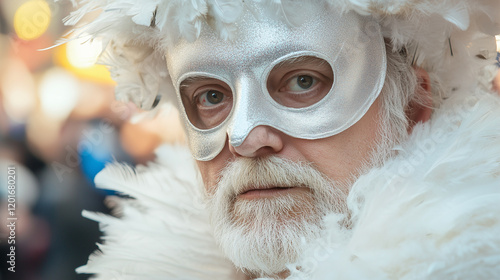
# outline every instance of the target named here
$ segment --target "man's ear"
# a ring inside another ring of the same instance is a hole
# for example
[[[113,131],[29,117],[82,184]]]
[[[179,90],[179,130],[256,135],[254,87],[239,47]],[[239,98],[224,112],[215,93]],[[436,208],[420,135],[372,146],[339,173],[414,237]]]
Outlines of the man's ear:
[[[408,132],[410,134],[414,126],[414,125],[420,122],[424,123],[430,119],[432,112],[432,97],[430,79],[427,71],[420,67],[414,65],[414,69],[417,79],[417,86],[415,94],[416,99],[415,99],[409,103],[406,109],[406,114],[409,121]]]

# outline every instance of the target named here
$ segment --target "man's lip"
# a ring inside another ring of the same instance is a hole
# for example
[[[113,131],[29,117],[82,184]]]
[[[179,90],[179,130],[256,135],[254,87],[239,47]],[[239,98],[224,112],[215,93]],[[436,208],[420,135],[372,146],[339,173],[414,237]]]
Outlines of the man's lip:
[[[253,188],[244,191],[238,195],[238,199],[249,199],[269,198],[273,198],[284,195],[289,194],[295,193],[298,191],[304,191],[305,187],[291,187],[271,186],[273,187]]]
[[[276,186],[272,186],[270,187],[263,187],[251,188],[247,189],[239,194],[241,195],[246,194],[246,193],[254,191],[263,191],[272,190],[289,189],[294,187],[284,187]]]

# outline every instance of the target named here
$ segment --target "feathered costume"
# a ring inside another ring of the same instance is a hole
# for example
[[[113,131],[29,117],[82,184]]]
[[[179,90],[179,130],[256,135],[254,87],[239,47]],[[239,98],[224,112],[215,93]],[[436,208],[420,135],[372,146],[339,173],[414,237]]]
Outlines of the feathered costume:
[[[496,55],[493,35],[500,33],[500,1],[492,0],[322,0],[339,9],[370,16],[382,27],[384,37],[390,39],[395,50],[406,48],[416,64],[424,68],[437,79],[442,95],[430,121],[415,126],[408,140],[399,147],[399,154],[379,168],[370,171],[355,182],[347,200],[353,226],[347,229],[337,226],[342,216],[333,214],[325,218],[325,229],[321,238],[309,244],[308,249],[297,263],[289,265],[291,273],[288,279],[500,279],[500,98],[492,94],[480,74]],[[162,147],[158,152],[157,162],[135,168],[115,164],[107,167],[95,180],[99,186],[124,193],[133,198],[113,198],[120,213],[119,218],[84,212],[86,216],[99,222],[105,234],[103,245],[78,272],[96,274],[95,279],[236,279],[236,270],[217,248],[201,200],[201,181],[188,151],[181,147]],[[164,55],[166,43],[182,38],[192,41],[199,37],[201,22],[209,19],[222,38],[230,40],[246,2],[226,0],[146,0],[88,0],[66,20],[71,25],[81,22],[86,14],[98,9],[103,10],[93,21],[75,28],[77,36],[103,37],[105,49],[101,60],[109,66],[118,85],[116,91],[117,99],[132,101],[144,108],[149,108],[158,97],[163,101],[170,101],[174,95],[168,76]],[[268,6],[276,11],[276,16],[286,19],[301,16],[286,5],[293,0],[248,0]]]

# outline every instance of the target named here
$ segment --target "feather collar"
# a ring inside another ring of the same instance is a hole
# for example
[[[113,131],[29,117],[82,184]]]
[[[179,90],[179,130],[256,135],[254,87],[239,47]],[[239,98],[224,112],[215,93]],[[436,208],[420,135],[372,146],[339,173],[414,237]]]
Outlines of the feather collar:
[[[387,162],[383,167],[372,170],[358,179],[349,195],[348,205],[352,212],[353,226],[351,230],[341,229],[337,223],[342,217],[332,215],[325,218],[326,228],[323,237],[308,245],[309,249],[297,264],[290,265],[291,279],[493,279],[500,274],[500,98],[479,89],[472,95],[457,94],[448,99],[434,114],[430,121],[416,126],[410,138],[400,147],[399,155]],[[99,222],[105,234],[100,250],[90,257],[88,264],[76,270],[81,273],[97,273],[96,279],[236,279],[236,271],[230,262],[226,260],[215,244],[208,222],[208,218],[202,207],[199,175],[186,148],[165,146],[158,150],[158,162],[134,168],[118,164],[109,165],[95,180],[99,186],[124,193],[136,199],[112,198],[117,206],[120,218],[85,212],[84,216]]]

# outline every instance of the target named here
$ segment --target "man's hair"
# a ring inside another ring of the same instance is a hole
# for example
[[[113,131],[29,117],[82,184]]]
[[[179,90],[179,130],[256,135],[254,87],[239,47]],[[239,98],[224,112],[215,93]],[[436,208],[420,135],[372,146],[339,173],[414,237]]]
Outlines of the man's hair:
[[[413,59],[406,49],[395,50],[389,40],[386,40],[387,71],[383,88],[380,95],[381,106],[380,117],[382,121],[380,133],[382,137],[378,140],[379,144],[378,146],[381,151],[388,151],[385,155],[378,154],[379,158],[374,160],[380,163],[386,159],[392,154],[388,146],[400,143],[408,138],[408,129],[410,122],[408,116],[411,110],[408,105],[427,106],[431,100],[435,104],[439,103],[439,98],[441,89],[437,77],[431,73],[428,73],[431,81],[432,95],[431,97],[425,95],[425,91],[421,89],[414,66],[412,63]]]

